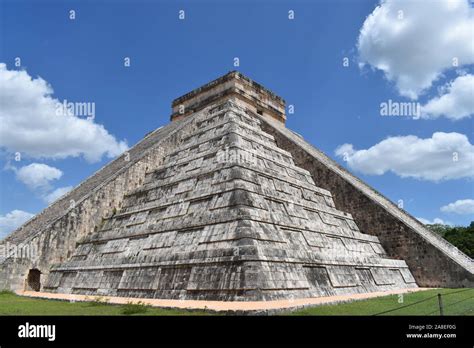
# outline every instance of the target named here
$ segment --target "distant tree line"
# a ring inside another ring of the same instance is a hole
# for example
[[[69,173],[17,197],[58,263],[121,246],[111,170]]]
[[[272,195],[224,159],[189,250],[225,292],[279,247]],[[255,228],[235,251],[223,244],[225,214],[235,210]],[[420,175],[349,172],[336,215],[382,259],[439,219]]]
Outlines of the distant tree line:
[[[430,230],[438,234],[455,246],[460,250],[472,258],[474,258],[474,221],[472,221],[469,226],[465,227],[459,226],[452,226],[440,224],[432,224],[426,225]]]

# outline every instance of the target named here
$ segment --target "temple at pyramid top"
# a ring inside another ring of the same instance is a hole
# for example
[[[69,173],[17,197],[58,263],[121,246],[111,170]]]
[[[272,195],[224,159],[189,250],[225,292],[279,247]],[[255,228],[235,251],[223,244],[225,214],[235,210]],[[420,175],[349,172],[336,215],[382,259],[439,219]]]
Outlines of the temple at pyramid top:
[[[286,119],[285,110],[285,103],[284,99],[242,74],[236,71],[232,71],[176,99],[172,103],[172,110],[171,121],[177,120],[192,114],[217,101],[233,97],[242,101],[256,113],[260,115],[269,116],[285,124]]]

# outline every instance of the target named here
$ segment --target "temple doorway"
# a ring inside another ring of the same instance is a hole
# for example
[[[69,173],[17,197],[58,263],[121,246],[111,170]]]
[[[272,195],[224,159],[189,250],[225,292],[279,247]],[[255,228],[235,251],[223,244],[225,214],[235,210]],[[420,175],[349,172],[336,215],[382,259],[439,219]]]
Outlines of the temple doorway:
[[[41,276],[41,272],[37,269],[30,269],[28,274],[27,281],[27,290],[38,291],[40,291],[41,287],[41,283],[40,280]]]

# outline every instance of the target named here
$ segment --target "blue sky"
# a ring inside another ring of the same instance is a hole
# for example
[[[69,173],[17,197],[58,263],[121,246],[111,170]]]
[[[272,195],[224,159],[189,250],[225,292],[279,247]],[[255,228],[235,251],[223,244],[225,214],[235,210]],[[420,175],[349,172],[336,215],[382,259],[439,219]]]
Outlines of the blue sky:
[[[52,99],[95,103],[95,124],[103,125],[109,137],[92,150],[83,144],[75,145],[73,136],[64,131],[67,145],[49,143],[39,153],[13,135],[13,124],[20,128],[34,119],[39,111],[32,109],[26,122],[18,123],[21,107],[42,107],[35,103],[23,106],[21,94],[13,107],[5,107],[2,116],[18,120],[3,122],[1,163],[0,235],[8,232],[18,220],[10,214],[15,210],[31,214],[41,212],[54,190],[75,186],[105,164],[122,149],[123,140],[131,147],[148,132],[169,122],[170,106],[173,99],[231,70],[238,70],[277,93],[295,107],[295,113],[288,116],[287,126],[343,165],[394,202],[403,201],[403,208],[413,215],[432,221],[436,218],[455,224],[467,225],[473,218],[473,127],[471,103],[460,111],[464,99],[456,95],[455,81],[467,83],[467,94],[473,96],[471,76],[473,60],[462,51],[473,46],[460,34],[449,43],[436,41],[436,32],[422,27],[427,21],[415,21],[419,27],[412,27],[417,15],[431,11],[437,28],[451,30],[452,22],[472,21],[472,8],[466,20],[466,10],[457,10],[445,16],[435,1],[427,1],[414,7],[401,0],[381,4],[391,20],[394,9],[405,9],[403,20],[412,23],[402,30],[403,39],[379,46],[380,39],[389,41],[398,22],[388,28],[382,25],[388,21],[379,13],[373,16],[373,23],[367,23],[365,36],[360,33],[366,19],[378,5],[378,1],[138,1],[1,1],[0,28],[0,61],[14,78],[20,71],[34,79],[41,78],[55,91],[47,97]],[[390,99],[396,102],[420,102],[426,115],[422,118],[381,116],[380,104]],[[23,93],[31,82],[24,79],[10,93]],[[423,68],[409,65],[416,54],[422,55]],[[459,65],[449,67],[445,57],[460,57]],[[336,149],[347,143],[348,162]],[[449,151],[458,153],[461,162],[451,163]],[[431,46],[420,49],[427,31]],[[100,160],[88,159],[86,151],[98,153]],[[22,149],[20,162],[14,160],[15,148]],[[11,80],[6,79],[4,86],[8,97]],[[124,57],[130,57],[130,67],[124,67]],[[68,146],[72,148],[69,154],[58,154]],[[185,20],[178,19],[180,9],[185,11]],[[30,166],[29,171],[21,169],[32,164],[42,164],[47,166]],[[240,59],[240,67],[233,66],[235,57]],[[75,10],[75,19],[70,19],[70,10]],[[294,19],[289,19],[289,10],[294,10]],[[15,58],[20,58],[21,66],[15,66]],[[342,65],[345,57],[349,59],[349,66]],[[49,127],[38,123],[36,130]],[[441,132],[443,136],[432,138],[436,132]],[[439,100],[446,93],[450,99]],[[43,131],[38,141],[46,137]],[[405,153],[410,159],[400,159]]]

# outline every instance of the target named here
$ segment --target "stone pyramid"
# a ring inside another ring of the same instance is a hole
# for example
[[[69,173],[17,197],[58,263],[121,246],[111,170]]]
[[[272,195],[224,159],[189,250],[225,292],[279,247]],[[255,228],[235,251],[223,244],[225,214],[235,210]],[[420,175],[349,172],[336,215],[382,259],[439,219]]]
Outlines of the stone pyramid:
[[[36,288],[46,292],[152,298],[221,300],[234,301],[284,299],[370,292],[444,284],[466,286],[472,283],[472,260],[418,224],[413,227],[414,219],[369,188],[346,172],[341,182],[340,167],[325,157],[318,158],[303,139],[285,128],[285,103],[281,98],[237,72],[232,72],[175,100],[170,125],[154,131],[122,157],[115,160],[7,238],[5,242],[37,246],[40,256],[35,260],[5,258],[0,265],[5,285],[12,288]],[[436,273],[434,262],[448,267]]]

